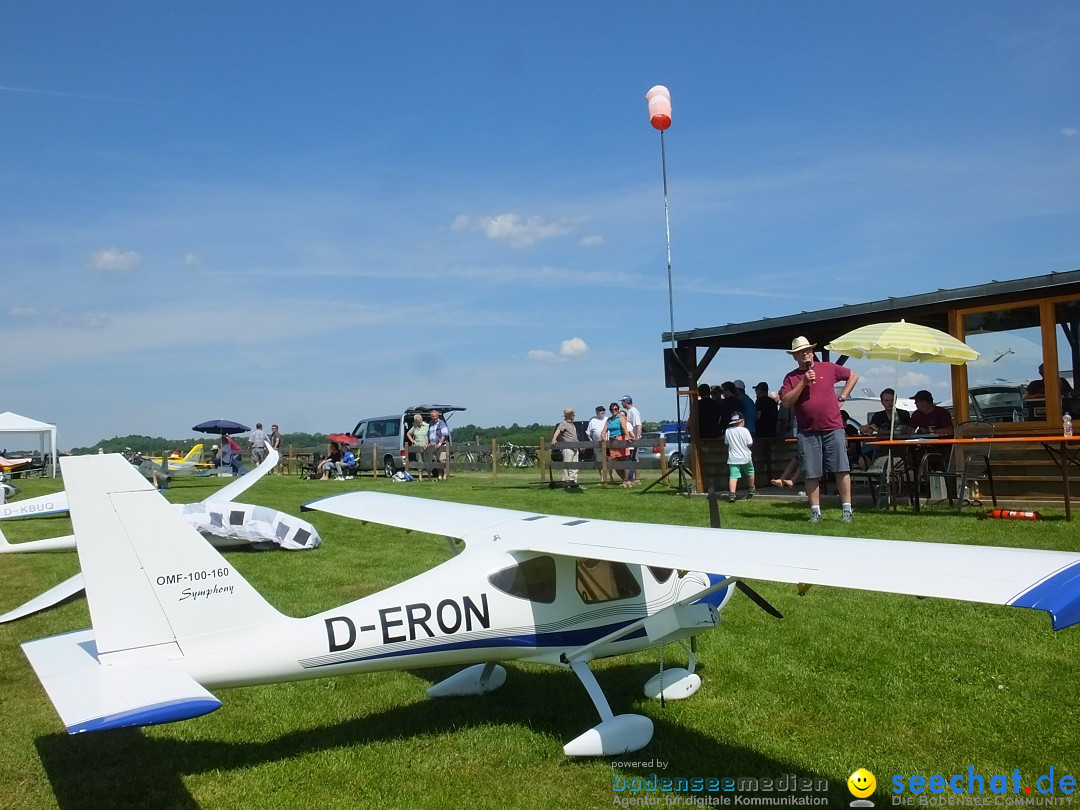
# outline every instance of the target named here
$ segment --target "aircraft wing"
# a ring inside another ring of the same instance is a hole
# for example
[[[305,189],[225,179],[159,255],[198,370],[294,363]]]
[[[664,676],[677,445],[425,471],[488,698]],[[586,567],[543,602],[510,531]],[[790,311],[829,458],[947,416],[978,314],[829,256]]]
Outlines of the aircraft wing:
[[[54,605],[81,592],[84,588],[84,580],[81,572],[20,606],[0,616],[0,624],[16,620]],[[74,548],[74,541],[71,547]]]
[[[0,554],[9,553],[41,552],[50,551],[67,551],[76,549],[76,540],[74,535],[70,535],[33,541],[27,541],[13,544],[9,542],[4,534],[0,531]]]
[[[0,505],[0,520],[5,519],[23,517],[32,517],[64,513],[68,511],[68,507],[66,493],[62,491],[57,493],[29,498]]]
[[[212,500],[216,502],[234,501],[237,497],[256,483],[279,463],[281,454],[266,441],[266,448],[268,452],[267,457],[260,465],[214,493],[205,500]]]
[[[354,492],[319,500],[303,507],[368,521],[462,539],[468,550],[487,547],[507,551],[527,551],[714,573],[734,577],[956,599],[1047,610],[1057,630],[1080,622],[1080,553],[1014,548],[792,534],[621,522],[522,512],[380,493]]]
[[[301,505],[301,511],[319,511],[369,522],[459,539],[508,522],[518,523],[536,517],[536,513],[370,492],[356,492],[343,495],[329,496]]]

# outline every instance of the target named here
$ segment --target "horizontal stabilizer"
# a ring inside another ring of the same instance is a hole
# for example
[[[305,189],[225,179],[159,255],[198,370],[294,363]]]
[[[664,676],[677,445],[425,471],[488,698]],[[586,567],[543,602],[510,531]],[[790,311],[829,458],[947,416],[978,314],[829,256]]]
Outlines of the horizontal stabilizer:
[[[22,647],[69,733],[158,724],[200,716],[218,708],[221,702],[191,678],[174,667],[162,665],[103,666],[99,663],[93,630],[84,630],[25,643]]]

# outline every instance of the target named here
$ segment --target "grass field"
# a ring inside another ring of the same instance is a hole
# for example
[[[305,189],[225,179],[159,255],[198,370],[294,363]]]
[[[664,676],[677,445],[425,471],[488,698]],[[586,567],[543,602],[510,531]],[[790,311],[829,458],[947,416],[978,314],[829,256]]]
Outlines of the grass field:
[[[660,667],[660,650],[593,664],[615,712],[643,712],[656,723],[653,741],[644,751],[617,759],[662,761],[665,776],[691,778],[794,775],[828,779],[830,806],[848,806],[847,775],[862,766],[877,775],[877,807],[887,806],[893,774],[1011,773],[1019,768],[1026,787],[1054,767],[1055,777],[1080,771],[1077,682],[1080,671],[1080,627],[1054,634],[1044,612],[815,587],[801,597],[789,586],[753,583],[787,618],[774,620],[738,594],[724,612],[722,626],[699,639],[699,670],[705,684],[695,697],[661,706],[642,697],[641,686]],[[0,807],[608,807],[622,794],[613,792],[613,780],[647,776],[658,768],[614,766],[610,760],[568,760],[560,747],[598,720],[579,680],[567,671],[509,663],[507,685],[491,696],[432,702],[425,689],[451,670],[407,671],[218,691],[223,707],[206,717],[144,729],[68,736],[18,645],[23,641],[90,626],[84,598],[0,628]],[[291,615],[308,615],[357,598],[435,566],[450,554],[443,539],[306,512],[325,538],[323,547],[311,552],[226,552],[227,557],[277,609]],[[482,476],[459,475],[444,483],[393,484],[383,479],[321,482],[282,477],[261,480],[243,499],[296,513],[302,502],[349,489],[371,489],[519,509],[666,524],[707,525],[707,504],[658,488],[649,493],[589,486],[580,494],[529,486],[530,477],[501,473],[497,486]],[[1042,522],[976,521],[973,512],[859,513],[854,527],[843,526],[830,506],[815,533],[905,539],[1079,550],[1080,533],[1052,509]],[[10,609],[77,571],[74,553],[0,556],[2,610]],[[721,505],[725,528],[807,532],[805,504],[761,499]],[[12,542],[68,533],[67,518],[41,518],[0,524]],[[199,500],[219,485],[216,479],[180,479],[167,496],[178,503]],[[20,483],[26,497],[62,486],[48,479]],[[667,648],[667,666],[682,662],[677,650]],[[681,804],[701,795],[683,791]]]

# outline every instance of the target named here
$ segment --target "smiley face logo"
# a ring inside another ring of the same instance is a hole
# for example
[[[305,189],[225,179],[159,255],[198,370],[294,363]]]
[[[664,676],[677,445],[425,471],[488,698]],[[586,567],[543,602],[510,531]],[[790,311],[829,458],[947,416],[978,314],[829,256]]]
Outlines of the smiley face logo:
[[[871,795],[876,788],[876,778],[870,771],[864,768],[860,768],[851,774],[848,780],[848,788],[852,795],[859,799],[863,799]]]

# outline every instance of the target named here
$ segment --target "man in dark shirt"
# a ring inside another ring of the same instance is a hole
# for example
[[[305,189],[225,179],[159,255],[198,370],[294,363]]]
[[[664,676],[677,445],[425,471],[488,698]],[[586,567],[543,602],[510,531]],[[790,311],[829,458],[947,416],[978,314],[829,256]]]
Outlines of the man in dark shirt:
[[[889,435],[891,429],[897,435],[907,432],[911,414],[904,409],[895,409],[895,389],[887,388],[880,393],[880,400],[884,410],[876,412],[870,417],[868,425],[864,426],[864,432]],[[893,412],[895,410],[895,424],[893,424]]]
[[[1045,399],[1045,376],[1043,364],[1039,364],[1038,371],[1040,376],[1038,380],[1033,380],[1028,384],[1025,399]],[[1059,377],[1059,392],[1062,397],[1072,396],[1073,392],[1068,380],[1063,377]]]
[[[944,409],[934,404],[933,396],[928,390],[920,390],[913,397],[916,407],[916,412],[910,416],[909,426],[913,432],[924,434],[931,433],[941,438],[950,438],[953,433],[953,424],[950,414]]]
[[[733,381],[725,381],[720,387],[721,398],[719,401],[720,412],[721,416],[720,421],[720,435],[722,436],[728,427],[732,415],[739,411],[739,405],[738,394]]]
[[[720,403],[711,397],[711,387],[707,384],[699,384],[698,389],[699,398],[698,405],[698,426],[699,437],[703,439],[719,438],[721,434],[720,421]]]
[[[764,438],[775,438],[778,415],[778,404],[769,394],[769,385],[765,382],[759,382],[754,388],[756,397],[755,404],[757,427],[757,436]]]

